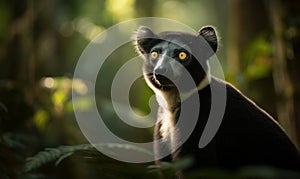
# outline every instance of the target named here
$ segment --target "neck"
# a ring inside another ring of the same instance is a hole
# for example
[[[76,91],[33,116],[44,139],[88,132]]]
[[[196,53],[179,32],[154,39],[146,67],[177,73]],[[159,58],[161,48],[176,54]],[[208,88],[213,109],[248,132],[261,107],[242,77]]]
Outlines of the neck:
[[[193,94],[196,92],[197,92],[203,89],[210,84],[211,80],[211,77],[210,66],[211,65],[207,64],[207,71],[206,75],[207,74],[203,79],[197,86],[196,88],[190,90],[190,91],[183,93],[180,94],[181,100],[181,102],[185,101],[188,98]]]
[[[203,89],[210,84],[211,80],[211,76],[209,75],[210,76],[206,76],[199,84],[196,88],[190,90],[190,91],[183,93],[180,94],[181,102],[185,101],[187,99],[192,95],[197,92]]]
[[[180,107],[181,102],[185,101],[187,99],[195,93],[203,89],[210,84],[211,80],[211,76],[209,75],[208,75],[204,77],[204,79],[196,86],[197,87],[188,91],[189,92],[180,93],[176,90],[172,90],[167,92],[160,92],[156,93],[156,97],[157,101],[161,107],[170,111],[172,111],[178,107],[179,105]]]

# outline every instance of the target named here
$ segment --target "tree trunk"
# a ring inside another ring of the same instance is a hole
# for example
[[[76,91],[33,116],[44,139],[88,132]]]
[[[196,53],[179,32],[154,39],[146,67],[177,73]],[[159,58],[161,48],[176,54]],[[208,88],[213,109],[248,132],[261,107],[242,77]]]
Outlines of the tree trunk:
[[[269,1],[270,9],[270,15],[274,31],[274,40],[273,38],[274,50],[273,74],[275,89],[277,96],[277,107],[280,125],[281,124],[293,141],[299,147],[299,132],[300,110],[299,112],[300,101],[299,97],[300,91],[299,79],[300,75],[299,69],[300,65],[300,51],[299,47],[300,43],[299,28],[300,24],[296,18],[299,18],[300,3],[296,1],[287,1],[276,0],[272,1]]]
[[[300,2],[295,0],[286,1],[280,0],[269,0],[264,1],[256,0],[252,1],[230,0],[229,17],[230,20],[228,33],[228,63],[229,79],[239,86],[251,99],[254,93],[261,93],[262,98],[253,99],[260,105],[277,118],[279,122],[296,145],[299,145],[300,134],[299,130],[300,128],[300,85],[299,81],[300,77],[300,23],[299,19],[300,11]],[[273,83],[271,78],[266,78],[259,80],[246,81],[244,72],[246,71],[245,52],[254,39],[263,32],[270,32],[269,29],[273,29],[273,40],[270,45],[273,45],[273,58],[272,67]],[[277,98],[269,97],[273,95]],[[270,17],[268,20],[268,14]]]

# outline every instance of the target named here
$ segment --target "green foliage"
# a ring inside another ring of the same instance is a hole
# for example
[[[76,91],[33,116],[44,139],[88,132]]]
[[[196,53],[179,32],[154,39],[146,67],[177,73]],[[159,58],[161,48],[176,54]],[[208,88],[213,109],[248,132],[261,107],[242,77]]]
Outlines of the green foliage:
[[[75,152],[89,150],[93,150],[94,148],[95,147],[112,149],[116,148],[126,150],[131,150],[137,152],[139,152],[150,155],[152,156],[153,154],[151,152],[139,147],[127,144],[107,143],[103,143],[99,144],[94,144],[96,145],[88,144],[84,144],[72,146],[62,146],[55,148],[47,148],[43,151],[39,152],[39,153],[32,157],[27,158],[27,162],[25,166],[25,172],[28,172],[38,168],[47,163],[51,162],[56,161],[55,164],[56,166],[64,159],[74,154]]]
[[[284,170],[270,167],[264,166],[256,167],[258,166],[249,166],[251,167],[246,167],[238,171],[236,175],[239,178],[248,178],[267,179],[279,179],[283,178],[296,179],[300,177],[300,175],[299,173],[287,170]]]
[[[25,157],[25,153],[23,152],[26,148],[26,146],[29,142],[29,136],[27,135],[22,134],[18,133],[5,133],[1,136],[0,145],[0,177],[1,179],[18,178],[22,176],[25,178],[30,178],[34,176],[26,176],[22,174],[22,169],[21,169],[24,163]]]
[[[60,146],[56,148],[47,148],[32,157],[27,158],[24,171],[28,174],[32,174],[32,172],[37,171],[48,163],[56,162],[55,163],[56,168],[65,158],[80,158],[80,163],[85,162],[90,171],[92,166],[92,172],[99,172],[98,178],[100,176],[107,178],[117,178],[121,177],[124,178],[128,178],[137,177],[145,175],[151,178],[158,175],[154,173],[149,174],[146,167],[144,167],[141,165],[136,165],[128,164],[114,160],[108,158],[102,155],[102,154],[95,150],[95,147],[100,148],[105,148],[107,152],[107,150],[120,149],[124,151],[129,150],[139,153],[143,153],[151,156],[153,155],[151,152],[136,146],[126,144],[108,143],[102,143],[93,145],[89,144],[85,144],[70,146]],[[60,165],[64,165],[63,163]]]
[[[133,165],[105,158],[100,153],[96,151],[94,147],[113,149],[117,148],[124,150],[130,150],[150,155],[154,155],[152,153],[136,146],[112,143],[103,143],[92,146],[94,145],[88,144],[84,144],[72,146],[62,146],[55,148],[47,148],[34,156],[28,158],[25,167],[25,172],[29,172],[36,171],[37,169],[50,162],[55,162],[55,166],[57,166],[65,159],[71,156],[78,155],[76,156],[85,156],[86,159],[91,159],[85,162],[90,163],[100,170],[102,176],[109,176],[113,178],[120,176],[123,178],[128,178],[137,177],[150,178],[161,175],[165,178],[174,178],[177,171],[186,169],[192,165],[194,161],[189,157],[171,163],[167,162],[163,162],[158,165],[133,166]],[[218,169],[209,168],[195,169],[185,173],[186,178],[193,179],[205,179],[209,178],[222,179],[274,179],[284,178],[295,179],[299,178],[300,174],[295,172],[268,167],[257,166],[248,167],[242,168],[235,172]],[[117,170],[118,174],[113,172]],[[90,162],[94,160],[94,164]],[[139,171],[135,171],[138,167]],[[81,152],[86,152],[85,155]]]
[[[174,178],[176,173],[176,171],[181,170],[187,169],[189,167],[194,163],[193,159],[189,157],[187,157],[182,159],[171,163],[169,162],[161,162],[160,164],[156,165],[152,165],[148,166],[149,172],[154,172],[164,174],[162,175],[166,178]]]
[[[250,167],[245,167],[240,169],[236,171],[229,171],[217,169],[203,169],[195,170],[189,173],[188,172],[187,178],[192,179],[205,179],[209,178],[220,179],[279,179],[283,178],[296,179],[300,177],[299,173],[297,173],[285,170],[281,170],[276,168],[260,166],[248,166]]]
[[[269,75],[270,75],[272,66],[272,58],[271,60],[272,48],[270,42],[267,41],[265,36],[261,35],[252,41],[252,42],[248,47],[246,51],[244,56],[245,62],[245,68],[246,66],[245,74],[246,78],[251,81],[252,80],[263,78]]]

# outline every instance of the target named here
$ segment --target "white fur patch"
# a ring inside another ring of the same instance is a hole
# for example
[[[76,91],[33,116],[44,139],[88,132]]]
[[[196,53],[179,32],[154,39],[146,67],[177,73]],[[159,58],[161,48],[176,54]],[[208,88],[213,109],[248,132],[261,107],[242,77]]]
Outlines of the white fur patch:
[[[174,114],[173,114],[169,111],[166,110],[164,113],[164,116],[162,116],[161,126],[160,130],[162,137],[163,140],[168,140],[166,139],[170,138],[172,142],[172,135],[170,134],[173,134],[175,129],[175,118]]]

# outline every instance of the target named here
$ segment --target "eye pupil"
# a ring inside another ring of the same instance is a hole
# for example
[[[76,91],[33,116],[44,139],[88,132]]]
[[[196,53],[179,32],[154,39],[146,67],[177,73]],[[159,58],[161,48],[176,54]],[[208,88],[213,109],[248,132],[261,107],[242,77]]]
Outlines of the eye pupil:
[[[151,59],[153,60],[157,59],[158,55],[158,53],[154,51],[154,52],[151,53]]]
[[[184,52],[180,52],[179,55],[179,59],[181,60],[185,60],[187,56],[188,55]]]

